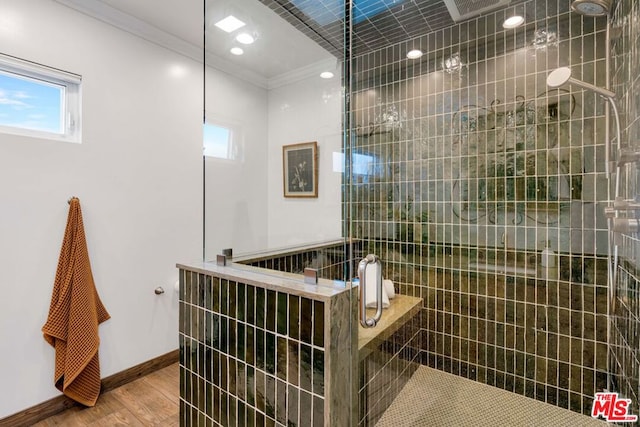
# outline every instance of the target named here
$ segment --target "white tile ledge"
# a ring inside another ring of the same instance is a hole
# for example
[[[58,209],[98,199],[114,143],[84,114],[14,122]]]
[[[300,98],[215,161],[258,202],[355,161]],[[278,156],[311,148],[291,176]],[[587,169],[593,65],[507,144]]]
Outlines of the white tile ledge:
[[[244,283],[263,288],[322,301],[329,301],[334,297],[348,291],[343,282],[324,279],[319,279],[317,286],[305,284],[302,275],[271,270],[231,262],[228,266],[222,266],[209,262],[199,262],[197,263],[176,263],[177,268],[193,272]]]

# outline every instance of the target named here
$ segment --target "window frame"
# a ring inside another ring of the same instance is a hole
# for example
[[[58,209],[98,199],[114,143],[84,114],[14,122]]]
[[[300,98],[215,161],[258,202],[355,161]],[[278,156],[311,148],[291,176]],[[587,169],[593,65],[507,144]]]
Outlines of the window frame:
[[[20,127],[0,125],[0,133],[76,143],[81,143],[81,89],[82,77],[76,74],[4,54],[0,54],[0,73],[9,77],[29,80],[35,82],[42,82],[41,84],[64,88],[61,98],[61,115],[62,133],[58,133]]]

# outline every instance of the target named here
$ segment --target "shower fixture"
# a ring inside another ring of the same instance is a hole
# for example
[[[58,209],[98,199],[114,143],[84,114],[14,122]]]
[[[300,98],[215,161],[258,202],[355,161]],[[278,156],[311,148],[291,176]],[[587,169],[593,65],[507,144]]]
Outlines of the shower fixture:
[[[635,163],[640,164],[640,152],[636,151],[626,150],[622,150],[618,155],[618,166],[622,166],[628,163]]]
[[[548,76],[546,82],[550,88],[559,88],[564,85],[568,84],[592,91],[601,96],[608,101],[614,113],[616,121],[617,137],[617,142],[618,154],[621,150],[620,133],[620,123],[618,111],[616,103],[616,96],[614,92],[576,79],[572,77],[572,70],[568,67],[560,67],[551,72]],[[610,176],[612,164],[610,164],[611,142],[607,141],[605,145],[605,165],[607,176]],[[616,194],[617,192],[618,183],[616,183]]]
[[[547,78],[547,85],[552,88],[558,88],[566,84],[568,84],[580,87],[584,89],[590,90],[606,98],[611,101],[615,101],[615,93],[612,92],[606,89],[600,88],[591,84],[574,79],[571,75],[572,73],[570,67],[561,67],[550,73]]]
[[[600,16],[604,16],[608,15],[612,0],[574,0],[571,5],[572,10],[583,15],[593,17]]]
[[[620,197],[616,197],[612,204],[605,208],[605,214],[609,220],[613,231],[616,235],[616,238],[619,234],[640,233],[640,219],[636,217],[640,211],[640,203],[634,200],[625,200]],[[621,211],[634,212],[636,214],[632,217],[618,217],[617,213]]]
[[[611,163],[611,140],[606,140],[605,145],[605,168],[607,179],[611,182],[611,169],[615,168],[614,196],[612,201],[611,192],[611,185],[608,186],[607,205],[605,212],[608,224],[607,265],[607,281],[609,305],[611,312],[615,312],[617,295],[616,290],[618,255],[617,235],[622,232],[635,232],[640,230],[640,225],[635,218],[619,218],[619,212],[623,209],[613,201],[619,200],[621,167],[621,162]],[[621,142],[621,127],[615,92],[572,78],[570,67],[561,67],[549,73],[546,82],[550,88],[559,88],[564,85],[568,84],[592,91],[605,99],[608,103],[615,116],[617,157],[620,161],[622,155]],[[582,4],[583,12],[587,1],[575,0],[572,5],[574,9]],[[603,0],[592,0],[591,3],[609,3]]]

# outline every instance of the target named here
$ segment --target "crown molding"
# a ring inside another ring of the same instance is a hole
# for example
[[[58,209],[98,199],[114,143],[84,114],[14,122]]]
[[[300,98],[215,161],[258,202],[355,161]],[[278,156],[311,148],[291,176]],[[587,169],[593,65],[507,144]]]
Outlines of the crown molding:
[[[268,89],[268,79],[255,72],[246,68],[233,63],[221,57],[206,51],[206,65],[220,71],[264,89]]]
[[[292,70],[269,79],[268,82],[268,90],[274,89],[312,77],[319,78],[319,74],[324,71],[332,71],[336,76],[342,72],[338,69],[338,62],[336,58],[329,58]]]
[[[53,0],[59,3],[86,15],[142,38],[153,43],[168,49],[197,61],[202,62],[202,47],[194,45],[186,41],[137,18],[125,13],[98,0]]]
[[[76,11],[115,27],[198,62],[203,64],[203,46],[197,46],[156,27],[144,21],[125,13],[98,0],[53,0]],[[262,88],[267,88],[267,79],[257,73],[232,63],[225,59],[207,52],[206,57],[206,64],[218,70],[239,78]]]

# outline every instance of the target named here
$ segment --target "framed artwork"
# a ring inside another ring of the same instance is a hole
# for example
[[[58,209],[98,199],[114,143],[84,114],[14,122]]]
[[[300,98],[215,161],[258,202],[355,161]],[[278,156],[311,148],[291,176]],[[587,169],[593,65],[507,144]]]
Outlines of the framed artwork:
[[[318,198],[318,165],[317,142],[308,142],[283,146],[283,175],[284,197],[313,198]]]

